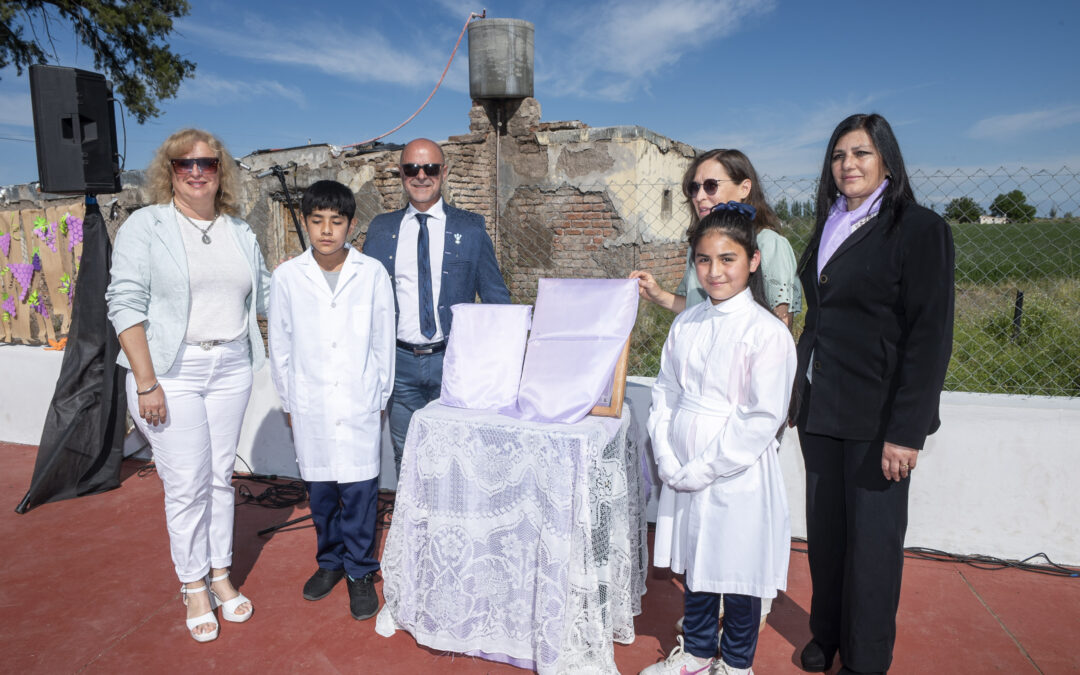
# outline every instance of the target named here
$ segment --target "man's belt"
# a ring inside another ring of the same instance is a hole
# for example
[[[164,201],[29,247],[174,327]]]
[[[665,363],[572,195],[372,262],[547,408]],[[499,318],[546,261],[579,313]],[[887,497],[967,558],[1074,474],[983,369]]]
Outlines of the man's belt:
[[[397,339],[396,343],[398,348],[404,349],[410,351],[415,355],[428,355],[444,351],[446,347],[447,341],[445,340],[438,342],[426,344],[414,344],[405,342]]]

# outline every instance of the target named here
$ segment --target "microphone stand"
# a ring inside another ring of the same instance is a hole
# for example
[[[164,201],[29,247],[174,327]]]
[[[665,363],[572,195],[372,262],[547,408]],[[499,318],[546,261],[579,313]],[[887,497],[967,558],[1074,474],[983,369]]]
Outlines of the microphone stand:
[[[283,190],[287,206],[289,210],[300,245],[301,251],[306,250],[306,245],[303,234],[285,178],[286,169],[276,164],[256,175],[257,179],[273,174],[277,177]],[[256,536],[262,536],[312,518],[311,514],[259,530]]]
[[[295,210],[285,178],[286,168],[276,164],[257,174],[256,177],[261,178],[272,174],[276,176],[279,180],[284,193],[286,204],[289,210],[300,245],[301,252],[307,249],[301,226]]]
[[[312,518],[313,515],[309,514],[304,516],[262,529],[257,532],[257,536],[262,536],[296,524]]]

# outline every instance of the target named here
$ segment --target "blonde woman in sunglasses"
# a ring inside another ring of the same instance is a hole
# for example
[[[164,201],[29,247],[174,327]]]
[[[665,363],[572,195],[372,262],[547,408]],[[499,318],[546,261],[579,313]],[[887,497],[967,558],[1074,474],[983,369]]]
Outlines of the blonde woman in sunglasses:
[[[796,272],[796,260],[791,244],[779,233],[780,221],[767,203],[755,169],[745,154],[734,149],[712,149],[695,157],[683,176],[682,187],[691,215],[690,231],[718,204],[733,201],[749,204],[756,210],[755,223],[767,298],[774,312],[790,329],[793,317],[801,310],[802,294]],[[688,252],[686,268],[682,281],[674,293],[664,290],[649,271],[634,270],[629,277],[638,279],[641,297],[676,313],[705,300],[707,296],[698,282],[693,263]]]
[[[122,349],[117,362],[128,369],[126,391],[130,414],[152,448],[156,470],[164,485],[166,522],[172,559],[186,609],[186,626],[194,640],[205,643],[218,637],[217,606],[225,621],[244,622],[252,617],[253,605],[230,581],[235,493],[231,481],[241,425],[250,394],[253,370],[263,366],[265,353],[255,314],[265,314],[270,278],[252,228],[237,216],[237,167],[220,140],[203,130],[185,129],[170,136],[158,150],[147,172],[153,204],[133,212],[117,232],[112,256],[111,281],[106,292],[108,312]]]

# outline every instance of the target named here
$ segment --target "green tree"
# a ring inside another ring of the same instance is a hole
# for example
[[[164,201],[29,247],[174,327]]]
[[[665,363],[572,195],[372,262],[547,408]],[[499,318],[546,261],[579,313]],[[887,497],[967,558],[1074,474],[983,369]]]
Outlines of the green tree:
[[[774,206],[774,210],[778,218],[782,221],[787,221],[791,219],[791,214],[786,197],[782,197]]]
[[[115,90],[140,124],[161,113],[155,102],[175,96],[182,79],[193,76],[196,64],[170,51],[168,39],[173,27],[173,20],[187,15],[191,9],[187,0],[85,0],[78,2],[63,0],[47,2],[43,0],[0,0],[0,69],[14,64],[18,75],[29,65],[47,63],[46,48],[55,54],[54,41],[66,37],[64,31],[70,30],[72,35],[93,51],[95,68],[102,70],[113,81]]]
[[[944,214],[946,220],[962,223],[976,222],[985,212],[979,204],[969,197],[965,197],[954,198],[946,207]]]
[[[991,214],[1005,217],[1013,222],[1029,222],[1035,217],[1036,211],[1035,207],[1027,203],[1026,197],[1022,191],[1018,189],[997,195],[991,204],[990,209]]]

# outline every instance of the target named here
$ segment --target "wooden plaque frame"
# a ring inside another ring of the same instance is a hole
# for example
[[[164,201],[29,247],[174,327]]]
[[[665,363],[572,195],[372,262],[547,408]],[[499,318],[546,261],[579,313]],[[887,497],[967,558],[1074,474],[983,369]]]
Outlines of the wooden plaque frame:
[[[605,406],[601,405],[594,406],[589,415],[619,418],[621,414],[624,401],[628,363],[630,340],[628,337],[615,367],[612,384],[610,404]]]

